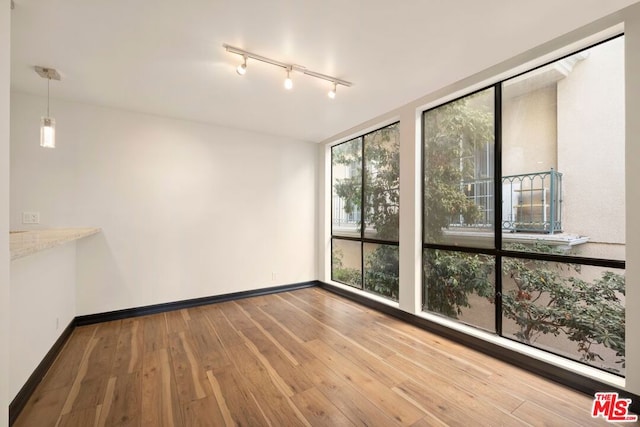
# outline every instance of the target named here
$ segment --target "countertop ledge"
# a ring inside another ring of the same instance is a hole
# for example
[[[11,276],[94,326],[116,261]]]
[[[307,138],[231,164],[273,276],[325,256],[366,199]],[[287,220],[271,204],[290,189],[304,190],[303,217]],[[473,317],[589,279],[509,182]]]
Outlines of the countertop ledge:
[[[19,231],[10,231],[10,247],[11,261],[51,248],[101,232],[101,228],[93,227],[80,227],[76,228],[65,228]]]

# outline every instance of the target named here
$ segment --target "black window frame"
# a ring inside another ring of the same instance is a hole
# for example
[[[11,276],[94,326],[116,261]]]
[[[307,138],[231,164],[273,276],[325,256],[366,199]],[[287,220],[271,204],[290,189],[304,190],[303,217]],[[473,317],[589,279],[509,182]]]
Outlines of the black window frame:
[[[331,243],[330,251],[331,255],[329,259],[333,259],[334,240],[340,240],[356,242],[360,243],[360,268],[361,274],[360,285],[359,287],[334,279],[333,262],[331,260],[330,275],[332,281],[339,283],[394,301],[393,299],[369,290],[365,288],[365,244],[375,244],[399,247],[399,229],[398,231],[398,240],[389,240],[365,237],[366,226],[365,203],[365,185],[366,179],[364,178],[366,170],[365,145],[366,136],[392,126],[398,126],[399,131],[400,120],[398,120],[341,142],[330,147],[331,153],[330,159],[331,163],[330,184],[332,194],[330,211],[331,213],[330,229]],[[361,193],[360,214],[360,237],[349,236],[334,235],[333,230],[334,203],[333,192],[333,149],[339,146],[353,141],[360,138],[362,139],[361,148],[361,185],[360,189]]]

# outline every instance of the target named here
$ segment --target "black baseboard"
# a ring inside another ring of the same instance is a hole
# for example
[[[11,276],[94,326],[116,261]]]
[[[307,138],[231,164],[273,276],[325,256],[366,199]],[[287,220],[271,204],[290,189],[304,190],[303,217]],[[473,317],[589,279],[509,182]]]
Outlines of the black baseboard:
[[[603,392],[607,391],[616,392],[622,397],[632,399],[631,409],[635,414],[640,414],[640,396],[609,385],[591,378],[570,372],[564,369],[540,360],[452,329],[380,302],[331,284],[319,281],[319,287],[368,307],[392,316],[423,329],[464,345],[468,347],[538,375],[586,394],[593,397],[596,392]]]
[[[257,296],[290,291],[319,285],[318,280],[298,283],[238,292],[166,303],[152,305],[87,315],[77,316],[75,319],[75,325],[80,326],[147,315],[210,304]]]
[[[9,405],[9,427],[13,424],[35,390],[38,385],[44,377],[67,341],[75,327],[75,318],[69,324],[62,333],[19,391]]]

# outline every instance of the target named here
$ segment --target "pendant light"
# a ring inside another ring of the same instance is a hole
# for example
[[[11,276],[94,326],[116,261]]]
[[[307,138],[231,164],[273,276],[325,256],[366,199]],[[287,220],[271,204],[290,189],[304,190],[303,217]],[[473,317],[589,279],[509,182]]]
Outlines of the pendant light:
[[[37,73],[42,77],[47,79],[47,114],[45,117],[41,117],[40,130],[40,146],[48,148],[55,148],[55,119],[50,116],[50,83],[51,79],[60,81],[60,75],[55,69],[51,68],[36,66],[35,68]]]

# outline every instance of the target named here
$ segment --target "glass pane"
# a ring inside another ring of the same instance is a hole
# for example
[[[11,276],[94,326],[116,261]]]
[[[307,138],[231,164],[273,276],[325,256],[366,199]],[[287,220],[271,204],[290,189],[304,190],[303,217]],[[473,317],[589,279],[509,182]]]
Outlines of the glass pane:
[[[494,247],[494,222],[494,90],[491,88],[425,112],[423,116],[424,138],[424,241],[428,243],[438,243],[476,247]]]
[[[513,250],[555,252],[578,256],[625,260],[625,158],[624,37],[619,37],[503,83],[502,116],[502,186],[503,248]]]
[[[503,258],[503,335],[527,344],[586,363],[599,368],[624,375],[625,343],[625,282],[623,270],[512,258]]]
[[[362,175],[362,138],[357,138],[332,147],[332,234],[335,235],[361,237]]]
[[[361,243],[357,241],[344,240],[338,239],[332,239],[332,268],[331,272],[332,280],[362,289],[362,277],[361,262],[362,252]]]
[[[423,297],[424,301],[423,310],[441,314],[468,324],[495,332],[495,308],[493,304],[494,297],[495,259],[487,255],[429,249],[425,249],[423,253],[424,279]]]
[[[365,173],[365,237],[398,242],[399,228],[399,128],[397,123],[366,135],[364,139]]]
[[[399,282],[399,262],[398,253],[398,246],[364,243],[365,261],[365,289],[398,302]]]

